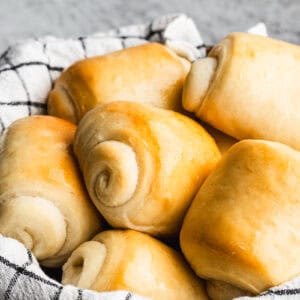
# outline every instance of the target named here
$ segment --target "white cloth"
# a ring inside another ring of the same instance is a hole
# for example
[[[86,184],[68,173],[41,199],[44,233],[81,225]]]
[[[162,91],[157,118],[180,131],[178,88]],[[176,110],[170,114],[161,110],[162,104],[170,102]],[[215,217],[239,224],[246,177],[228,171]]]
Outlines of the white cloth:
[[[75,39],[60,39],[52,37],[22,41],[8,48],[0,57],[0,134],[16,119],[30,115],[46,113],[46,99],[54,81],[64,69],[76,61],[84,58],[103,54],[131,46],[153,41],[162,43],[173,49],[180,55],[192,61],[205,56],[207,47],[204,43],[193,21],[184,15],[170,15],[157,18],[148,24],[126,26],[104,33],[100,33]],[[98,293],[69,286],[64,286],[44,274],[33,255],[20,243],[12,239],[0,236],[0,299],[9,300],[32,300],[36,299],[51,300],[59,299],[70,300],[138,300],[145,299],[127,291],[123,291],[107,293]],[[243,297],[238,300],[260,299],[265,300],[281,300],[286,299],[293,300],[300,299],[300,277],[292,281],[271,289],[267,292],[257,297]],[[257,34],[268,35],[264,24],[260,23],[247,31]]]
[[[63,285],[45,275],[34,256],[20,243],[13,239],[0,236],[0,300],[56,300],[60,299],[67,300],[146,300],[146,298],[141,297],[127,291],[109,292],[99,293],[74,287],[70,285]]]
[[[84,58],[103,54],[136,45],[148,42],[158,42],[166,44],[177,51],[181,55],[193,60],[206,55],[206,49],[201,37],[193,21],[184,15],[169,15],[155,19],[149,24],[126,26],[104,33],[100,33],[75,39],[60,39],[53,37],[22,41],[7,49],[0,58],[0,133],[16,119],[30,115],[46,113],[46,99],[54,81],[64,69],[76,61]]]

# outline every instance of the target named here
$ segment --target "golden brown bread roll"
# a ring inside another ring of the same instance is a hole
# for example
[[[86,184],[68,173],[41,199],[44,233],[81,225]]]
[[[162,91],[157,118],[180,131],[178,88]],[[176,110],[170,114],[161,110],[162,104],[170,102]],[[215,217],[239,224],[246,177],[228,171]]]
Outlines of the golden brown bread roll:
[[[117,100],[127,100],[141,102],[153,105],[159,107],[178,111],[181,110],[181,99],[183,83],[190,68],[190,63],[186,60],[176,55],[173,51],[162,45],[155,43],[149,43],[100,56],[87,59],[78,62],[74,64],[63,73],[56,82],[54,88],[50,94],[48,102],[48,113],[70,121],[74,123],[78,123],[85,113],[93,108],[97,105]]]
[[[253,294],[247,291],[239,289],[239,288],[230,284],[221,281],[213,280],[208,280],[206,283],[206,287],[207,293],[210,299],[215,300],[231,300],[238,297],[247,296],[253,296]]]
[[[160,300],[164,299],[168,300],[206,300],[207,298],[203,284],[189,268],[181,255],[161,242],[145,234],[131,230],[122,231],[118,230],[105,231],[95,236],[93,240],[82,244],[74,251],[66,263],[63,267],[63,276],[62,280],[63,284],[72,284],[82,288],[87,288],[98,291],[130,290],[131,291],[154,300]]]
[[[293,278],[300,274],[300,262],[298,258],[300,249],[300,153],[288,146],[275,142],[259,140],[244,140],[234,145],[223,157],[217,166],[205,181],[191,205],[185,217],[180,235],[180,243],[182,251],[196,273],[202,278],[220,280],[226,282],[255,294]]]
[[[87,114],[80,123],[74,139],[74,152],[78,159],[88,191],[95,205],[111,225],[118,228],[128,228],[149,233],[153,235],[172,235],[178,233],[184,215],[190,203],[201,184],[220,158],[220,153],[213,139],[200,125],[187,117],[175,112],[152,107],[144,104],[121,101],[98,106]]]
[[[200,123],[214,139],[222,155],[236,143],[239,141],[235,139],[233,137],[229,136],[222,132],[212,127],[206,123],[202,122],[200,122]]]
[[[71,153],[70,144],[73,138],[76,126],[58,118],[47,116],[32,116],[14,122],[1,137],[0,154],[0,233],[18,240],[34,253],[43,265],[52,267],[62,265],[66,259],[79,244],[87,240],[100,230],[100,222],[98,214],[87,194],[75,161]]]
[[[300,125],[300,47],[295,45],[265,37],[244,33],[235,33],[230,35],[213,48],[209,53],[209,57],[197,61],[193,64],[184,86],[183,101],[184,108],[195,113],[201,119],[214,127],[239,140],[244,139],[264,139],[282,142],[300,150],[300,136],[298,132]]]

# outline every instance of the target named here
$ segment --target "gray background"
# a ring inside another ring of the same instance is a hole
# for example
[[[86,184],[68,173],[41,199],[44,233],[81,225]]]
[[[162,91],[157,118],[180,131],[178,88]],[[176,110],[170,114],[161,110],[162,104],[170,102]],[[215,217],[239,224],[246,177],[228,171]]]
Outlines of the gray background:
[[[104,30],[121,25],[145,22],[158,15],[177,12],[184,12],[193,18],[201,32],[205,42],[210,43],[216,42],[232,31],[242,31],[257,22],[262,21],[266,23],[270,35],[291,42],[300,43],[300,1],[295,1],[284,0],[280,1],[264,0],[230,0],[226,1],[210,0],[205,1],[199,0],[130,0],[124,1],[118,0],[13,0],[0,0],[0,52],[16,40],[31,37],[37,37],[50,34],[61,37],[73,37]]]

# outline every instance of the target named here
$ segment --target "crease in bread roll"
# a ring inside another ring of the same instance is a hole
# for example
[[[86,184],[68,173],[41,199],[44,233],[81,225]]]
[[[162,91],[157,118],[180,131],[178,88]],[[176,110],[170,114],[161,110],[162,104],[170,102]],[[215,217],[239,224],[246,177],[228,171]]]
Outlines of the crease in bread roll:
[[[300,153],[288,146],[277,142],[258,140],[245,140],[237,143],[228,150],[200,188],[185,217],[180,235],[180,246],[186,258],[198,276],[206,279],[222,281],[255,294],[259,294],[269,288],[290,280],[300,275],[300,264],[298,259],[300,244]]]
[[[206,283],[206,289],[209,297],[213,300],[230,300],[234,299],[238,297],[249,296],[253,296],[253,294],[248,291],[243,290],[237,287],[225,282],[214,280],[208,280]]]
[[[55,83],[54,89],[50,92],[48,100],[48,114],[62,118],[74,123],[78,123],[85,113],[92,109],[97,105],[118,100],[128,100],[150,104],[154,106],[177,111],[183,111],[181,104],[181,99],[183,84],[186,76],[190,68],[190,62],[179,56],[173,51],[165,46],[157,43],[149,43],[129,48],[128,48],[101,56],[85,59],[74,64],[62,73]]]
[[[72,255],[66,264],[65,264],[63,269],[64,271],[63,283],[71,283],[81,288],[87,288],[91,287],[94,283],[104,263],[106,255],[106,248],[104,244],[100,242],[93,241],[89,241],[82,244],[74,251]]]
[[[58,118],[47,116],[32,116],[15,121],[5,132],[0,141],[0,233],[18,240],[33,252],[43,266],[54,267],[62,265],[68,257],[73,249],[83,242],[87,240],[100,230],[101,226],[99,214],[89,198],[82,181],[76,161],[71,152],[70,146],[77,126]]]
[[[230,136],[229,136],[222,132],[212,127],[206,123],[200,121],[200,123],[214,139],[222,155],[224,155],[234,144],[238,142],[236,139]]]
[[[191,271],[181,255],[161,242],[145,234],[131,230],[109,230],[101,233],[95,236],[92,241],[85,242],[74,251],[63,267],[62,284],[71,284],[80,287],[100,291],[128,290],[154,300],[166,299],[167,300],[208,300],[202,280]]]
[[[97,107],[86,115],[80,123],[74,139],[74,152],[77,157],[89,194],[95,205],[108,222],[114,227],[121,228],[129,228],[149,233],[153,235],[173,235],[178,233],[184,214],[199,187],[220,158],[220,153],[213,139],[200,125],[188,118],[177,113],[133,102],[118,101]]]
[[[238,140],[247,139],[262,139],[280,142],[300,150],[300,138],[298,131],[300,124],[299,116],[300,112],[300,86],[299,82],[300,70],[300,47],[282,41],[247,33],[232,33],[213,48],[206,59],[197,61],[192,66],[184,87],[183,100],[183,108],[195,113],[198,118],[216,128]],[[216,69],[212,65],[208,71],[206,63],[212,60],[217,60]]]
[[[110,140],[99,143],[95,148],[97,148],[97,155],[102,158],[96,164],[98,169],[98,173],[94,185],[95,195],[103,205],[111,207],[119,206],[130,200],[134,194],[138,181],[138,171],[139,173],[138,165],[135,154],[131,147],[122,142]]]
[[[3,235],[7,235],[20,241],[40,259],[44,259],[54,255],[60,251],[63,246],[66,239],[66,226],[64,218],[57,207],[47,200],[39,197],[20,196],[1,204],[0,217],[0,230]],[[50,235],[52,239],[48,239],[45,233]],[[29,206],[31,210],[27,210]]]
[[[193,112],[197,112],[200,108],[201,105],[204,100],[214,76],[216,71],[217,65],[217,59],[213,57],[207,57],[198,60],[193,63],[190,71],[186,79],[183,90],[183,96],[182,103],[184,108],[189,111]]]
[[[48,114],[51,115],[57,115],[61,118],[69,121],[75,124],[77,124],[79,120],[79,117],[77,113],[78,110],[77,103],[72,96],[66,87],[62,85],[61,85],[55,89],[51,92],[51,98],[52,104],[48,106]]]

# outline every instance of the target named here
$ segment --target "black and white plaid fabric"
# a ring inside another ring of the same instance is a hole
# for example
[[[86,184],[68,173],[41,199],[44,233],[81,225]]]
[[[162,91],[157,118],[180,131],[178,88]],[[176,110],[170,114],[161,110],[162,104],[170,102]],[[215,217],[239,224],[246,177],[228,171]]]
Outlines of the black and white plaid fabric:
[[[98,293],[87,290],[80,289],[69,285],[64,286],[56,281],[49,278],[40,268],[38,263],[31,253],[20,243],[13,239],[0,236],[0,300],[56,300],[60,299],[69,300],[145,300],[146,298],[140,297],[130,292],[125,291]]]
[[[52,37],[25,41],[19,43],[9,48],[0,57],[0,133],[16,119],[30,115],[46,113],[46,99],[54,81],[64,69],[76,61],[85,58],[103,54],[136,45],[148,42],[159,42],[167,45],[190,60],[205,56],[206,52],[205,46],[192,20],[183,15],[170,15],[155,19],[150,24],[128,26],[119,28],[105,33],[100,33],[75,39],[60,39]]]
[[[7,49],[0,57],[0,134],[15,120],[25,116],[46,113],[46,100],[54,81],[64,69],[76,61],[84,58],[103,54],[139,44],[153,41],[163,43],[191,61],[206,55],[206,47],[193,21],[184,15],[169,15],[154,19],[150,24],[128,26],[109,31],[75,39],[60,39],[52,37],[23,41]],[[20,242],[0,235],[0,300],[31,300],[38,299],[53,300],[57,299],[70,300],[138,300],[146,299],[125,291],[106,293],[98,293],[69,286],[64,286],[47,276],[40,268],[38,263],[31,253]],[[300,299],[300,277],[292,281],[271,289],[259,296],[254,298],[246,297],[239,298],[239,300],[259,299],[266,300]],[[249,32],[266,35],[266,29],[264,24],[259,24],[249,30]]]

